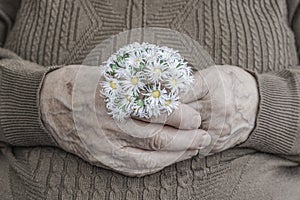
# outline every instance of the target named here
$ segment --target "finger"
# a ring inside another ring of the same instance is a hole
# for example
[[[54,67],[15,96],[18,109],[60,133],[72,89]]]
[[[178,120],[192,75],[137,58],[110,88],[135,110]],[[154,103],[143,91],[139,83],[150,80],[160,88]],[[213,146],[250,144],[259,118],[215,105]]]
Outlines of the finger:
[[[152,123],[157,123],[164,124],[180,129],[186,130],[197,129],[200,127],[201,123],[201,117],[199,113],[195,109],[191,107],[186,104],[180,104],[178,108],[173,111],[169,116],[165,113],[158,117],[154,117],[150,119],[142,118],[136,118],[136,119],[147,122]]]
[[[151,138],[147,138],[144,142],[144,148],[146,148],[150,150],[173,151],[192,150],[196,150],[205,147],[209,145],[211,141],[211,139],[208,133],[200,129],[196,130],[178,130],[177,133],[171,128],[165,127],[166,130],[164,130],[160,133]]]
[[[199,150],[186,150],[188,151],[184,151],[184,152],[181,156],[181,158],[180,156],[176,162],[180,162],[191,158],[195,156],[199,153]]]
[[[208,87],[204,77],[203,76],[201,72],[202,71],[196,71],[194,74],[194,81],[191,88],[188,91],[188,92],[182,95],[181,94],[180,101],[183,103],[187,103],[195,101],[202,98],[206,95],[208,94]]]
[[[192,130],[181,130],[167,126],[163,126],[160,130],[155,127],[156,125],[146,127],[148,128],[143,130],[148,132],[145,134],[151,135],[150,137],[142,138],[130,138],[129,143],[133,146],[149,150],[177,151],[188,150],[193,150],[202,148],[200,147],[205,147],[209,145],[211,140],[210,136],[207,132],[200,129]]]
[[[123,142],[126,140],[127,146],[137,147],[142,149],[151,150],[177,151],[191,149],[198,149],[202,147],[208,146],[211,140],[210,135],[205,131],[200,129],[188,130],[182,130],[168,126],[161,125],[144,122],[137,120],[125,121],[127,122],[117,124],[115,123],[104,123],[105,129],[114,131],[117,139]]]
[[[220,141],[218,141],[214,144],[212,149],[211,150],[212,153],[215,153],[223,151],[227,149],[229,149],[225,147],[230,147],[230,142],[232,141],[226,140],[222,142]]]
[[[195,110],[199,113],[200,113],[201,119],[202,121],[206,121],[210,119],[211,115],[212,108],[211,107],[211,101],[209,100],[200,100],[192,102],[188,104],[186,104]]]
[[[175,152],[161,151],[145,151],[141,149],[131,147],[127,147],[121,150],[125,152],[124,155],[128,154],[127,155],[128,160],[120,160],[118,159],[114,161],[119,163],[114,165],[114,170],[115,170],[127,175],[140,177],[157,172],[168,166],[173,164],[190,158],[198,154],[198,150],[182,151]],[[121,156],[124,157],[126,156]],[[125,166],[124,164],[125,161]]]

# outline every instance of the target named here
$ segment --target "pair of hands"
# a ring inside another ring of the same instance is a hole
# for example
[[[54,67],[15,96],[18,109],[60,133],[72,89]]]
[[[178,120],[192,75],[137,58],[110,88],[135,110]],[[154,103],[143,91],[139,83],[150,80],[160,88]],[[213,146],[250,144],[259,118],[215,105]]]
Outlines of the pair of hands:
[[[131,176],[142,176],[156,172],[173,163],[188,159],[198,154],[200,149],[200,154],[205,155],[222,151],[234,146],[246,140],[254,126],[258,101],[258,94],[255,79],[247,72],[237,67],[229,66],[214,66],[194,73],[195,82],[189,92],[182,97],[180,107],[169,116],[162,116],[145,122],[138,119],[132,119],[124,123],[118,123],[108,116],[104,100],[99,93],[100,88],[99,81],[99,67],[73,65],[64,67],[48,74],[45,79],[40,99],[42,119],[46,128],[50,132],[61,148],[82,158],[92,164],[109,169]]]

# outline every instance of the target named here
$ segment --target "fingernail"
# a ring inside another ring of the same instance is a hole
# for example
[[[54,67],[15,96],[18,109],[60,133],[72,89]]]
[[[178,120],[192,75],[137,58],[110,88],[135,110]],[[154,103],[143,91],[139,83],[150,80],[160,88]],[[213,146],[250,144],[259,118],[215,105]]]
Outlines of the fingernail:
[[[205,147],[209,146],[211,142],[211,136],[210,135],[206,133],[203,137],[203,141],[202,146]]]

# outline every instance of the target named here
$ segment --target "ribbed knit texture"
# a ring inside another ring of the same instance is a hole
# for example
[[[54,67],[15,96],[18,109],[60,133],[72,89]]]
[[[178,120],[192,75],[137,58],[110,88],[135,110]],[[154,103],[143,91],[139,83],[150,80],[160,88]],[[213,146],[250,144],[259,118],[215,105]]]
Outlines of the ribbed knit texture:
[[[124,1],[112,0],[95,1],[90,0],[79,3],[69,0],[55,1],[43,0],[35,2],[24,0],[21,5],[14,27],[6,42],[6,47],[15,52],[23,58],[45,66],[75,63],[82,63],[86,55],[97,45],[111,36],[127,29],[153,26],[173,29],[186,34],[196,40],[209,52],[216,64],[228,64],[237,65],[258,72],[266,72],[283,69],[286,67],[293,66],[297,63],[294,36],[286,20],[286,8],[280,5],[285,5],[285,0],[267,0],[262,1],[250,0],[226,0],[222,1],[210,0],[167,0],[150,2],[143,0],[128,0]]]
[[[296,41],[298,53],[298,57],[300,58],[300,0],[294,0],[294,1],[290,3],[291,10],[293,14],[294,15],[290,15],[290,22],[293,30],[295,34]]]
[[[40,90],[45,74],[56,67],[52,67],[47,69],[39,66],[34,67],[32,63],[21,61],[23,60],[2,60],[0,66],[1,70],[0,101],[0,127],[5,137],[9,144],[17,146],[30,146],[43,145],[56,146],[55,142],[43,127],[40,114],[39,105],[39,96]],[[31,65],[31,71],[27,70],[27,65]]]
[[[212,57],[216,64],[230,64],[235,65],[258,72],[266,72],[282,70],[297,65],[298,61],[293,34],[287,23],[287,13],[284,0],[155,0],[151,1],[143,0],[88,0],[84,1],[62,0],[22,0],[15,24],[7,39],[5,46],[25,59],[44,66],[78,63],[82,62],[87,54],[97,45],[112,35],[128,29],[151,26],[169,28],[187,34],[201,44]],[[250,150],[230,150],[204,158],[198,157],[174,164],[155,174],[140,178],[131,178],[106,170],[92,166],[78,158],[55,148],[45,147],[13,148],[14,154],[7,154],[7,157],[15,157],[23,162],[14,162],[13,158],[9,159],[13,166],[10,173],[13,194],[17,200],[23,191],[13,187],[23,183],[28,177],[29,171],[34,175],[30,180],[33,186],[25,185],[27,198],[38,197],[42,194],[48,199],[163,199],[201,199],[205,200],[236,199],[240,190],[247,188],[250,194],[270,195],[277,190],[256,190],[255,186],[272,186],[269,180],[270,173],[264,173],[266,178],[259,181],[252,180],[259,171],[272,169],[269,164],[253,166],[254,156],[245,156],[254,152]],[[294,135],[283,131],[283,135],[267,133],[270,139],[263,143],[261,139],[264,129],[261,125],[270,123],[275,124],[286,123],[291,124],[295,120],[293,116],[289,116],[287,120],[271,118],[274,122],[260,122],[255,135],[251,136],[251,144],[262,150],[285,153],[290,150]],[[29,93],[24,100],[32,108],[36,109],[35,105],[30,105],[30,100],[37,91],[38,83],[42,76],[43,72],[38,72],[34,76],[22,75],[14,71],[6,70],[7,77],[16,77],[30,79],[21,83],[35,84],[35,89],[24,92],[12,86],[16,92],[10,94],[14,108],[18,109],[19,100],[15,98],[14,93],[24,94]],[[278,82],[266,76],[261,79],[264,83],[260,90],[266,93],[262,98],[259,121],[269,119],[266,112],[273,113],[274,107],[277,103],[268,91],[276,91],[272,85]],[[252,179],[242,179],[251,172],[249,168],[254,169]],[[14,138],[8,122],[6,131],[10,137]],[[293,100],[288,99],[286,104],[289,109],[293,104]],[[286,116],[285,112],[277,112],[276,117]],[[285,136],[287,141],[285,146],[280,139]],[[264,156],[255,162],[264,163]],[[240,187],[240,183],[248,183],[248,186]],[[288,130],[294,131],[295,126],[291,125]],[[283,180],[282,184],[289,184],[288,180]],[[29,130],[31,126],[22,125]],[[285,99],[278,93],[279,99]],[[271,111],[267,111],[269,102]],[[38,193],[35,188],[41,188]],[[32,130],[38,135],[39,131]],[[23,173],[20,169],[26,169]],[[275,138],[280,140],[276,143]],[[4,106],[13,106],[9,104]]]
[[[299,134],[300,98],[299,88],[300,82],[300,71],[284,70],[273,74],[255,74],[258,81],[258,86],[260,93],[260,104],[257,115],[257,124],[255,129],[246,142],[239,146],[243,147],[251,147],[261,151],[278,154],[289,154],[293,148],[297,134]]]

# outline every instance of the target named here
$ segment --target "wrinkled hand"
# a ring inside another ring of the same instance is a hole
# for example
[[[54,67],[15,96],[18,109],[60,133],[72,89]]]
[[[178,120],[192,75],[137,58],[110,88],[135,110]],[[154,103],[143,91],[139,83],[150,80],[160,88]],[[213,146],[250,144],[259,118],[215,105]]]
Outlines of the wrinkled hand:
[[[62,149],[79,156],[92,164],[116,171],[131,176],[142,176],[156,172],[171,164],[190,158],[198,153],[199,149],[209,145],[211,140],[209,135],[205,131],[198,129],[201,122],[200,114],[195,110],[184,103],[168,117],[164,116],[152,120],[153,123],[133,119],[125,123],[120,124],[113,120],[107,113],[103,97],[100,96],[99,71],[99,67],[83,66],[74,66],[67,66],[52,72],[47,75],[42,89],[40,101],[42,117],[45,127],[52,135]],[[161,125],[164,121],[167,126]]]
[[[223,65],[225,66],[213,66],[201,71],[197,71],[194,75],[195,81],[191,90],[183,97],[181,101],[188,104],[200,113],[202,119],[201,128],[208,131],[208,132],[212,137],[212,143],[209,148],[210,153],[220,152],[235,146],[245,141],[253,129],[255,124],[256,115],[258,104],[258,91],[256,81],[252,75],[239,67]]]

